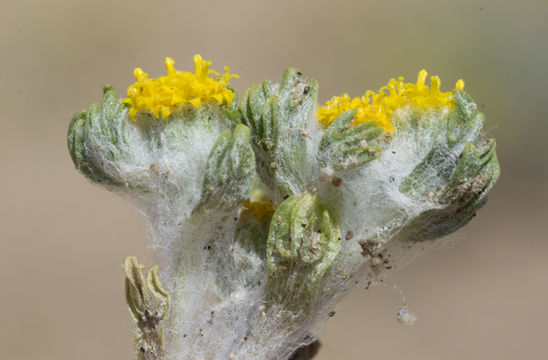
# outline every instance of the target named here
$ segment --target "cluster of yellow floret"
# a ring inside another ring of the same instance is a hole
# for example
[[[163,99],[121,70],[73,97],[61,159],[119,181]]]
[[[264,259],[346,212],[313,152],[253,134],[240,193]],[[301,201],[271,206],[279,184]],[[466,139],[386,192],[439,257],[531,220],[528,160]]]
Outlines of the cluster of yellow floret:
[[[198,110],[206,102],[216,101],[220,104],[224,103],[229,104],[234,100],[234,92],[226,87],[232,77],[237,77],[237,75],[231,75],[229,68],[225,66],[225,73],[217,78],[211,78],[209,74],[219,75],[216,71],[208,69],[212,62],[203,60],[200,55],[194,55],[195,73],[185,72],[175,69],[174,60],[169,57],[165,59],[165,64],[167,75],[154,79],[149,79],[148,74],[138,67],[133,71],[137,81],[127,89],[127,96],[122,102],[130,105],[129,115],[134,120],[138,110],[149,110],[158,118],[166,118],[177,108],[182,105],[191,104]]]
[[[425,84],[427,74],[426,70],[420,70],[416,84],[404,82],[403,76],[396,79],[392,78],[387,85],[381,88],[378,93],[369,90],[361,97],[350,98],[348,94],[334,97],[318,109],[317,114],[319,123],[326,127],[338,116],[345,111],[353,109],[358,110],[351,125],[355,125],[370,121],[375,121],[385,130],[390,132],[395,130],[392,122],[393,114],[397,109],[410,105],[414,110],[423,112],[436,107],[454,107],[453,92],[440,92],[440,86],[441,82],[439,77],[431,76],[431,87]],[[456,82],[456,89],[462,90],[465,82],[461,79]]]
[[[242,210],[241,215],[243,217],[249,216],[253,217],[260,222],[265,223],[269,222],[274,212],[274,208],[272,203],[266,197],[261,195],[260,197],[256,198],[252,194],[251,198],[243,202],[244,209]]]
[[[225,73],[221,76],[213,70],[208,69],[212,62],[203,60],[200,55],[194,55],[195,73],[185,72],[175,69],[173,59],[166,57],[165,62],[167,75],[154,79],[149,79],[147,73],[137,67],[134,72],[137,81],[127,89],[127,96],[122,102],[130,105],[129,115],[134,120],[138,111],[143,110],[151,111],[158,118],[166,118],[177,108],[182,105],[191,104],[198,110],[204,103],[215,101],[221,104],[231,104],[234,98],[234,92],[227,87],[229,80],[238,75],[231,75],[229,68],[225,66]],[[436,76],[431,76],[431,87],[425,84],[427,74],[426,70],[420,70],[416,83],[405,83],[403,77],[393,78],[376,93],[372,91],[368,91],[361,97],[350,98],[348,94],[333,97],[317,110],[318,122],[326,128],[337,116],[346,111],[353,109],[358,110],[351,125],[355,125],[370,121],[375,121],[386,131],[391,132],[395,130],[393,123],[393,114],[398,109],[409,105],[413,110],[423,112],[433,108],[448,107],[454,107],[453,92],[440,92],[440,78]],[[454,87],[460,90],[464,89],[464,81],[460,78]],[[210,77],[213,73],[217,78]]]

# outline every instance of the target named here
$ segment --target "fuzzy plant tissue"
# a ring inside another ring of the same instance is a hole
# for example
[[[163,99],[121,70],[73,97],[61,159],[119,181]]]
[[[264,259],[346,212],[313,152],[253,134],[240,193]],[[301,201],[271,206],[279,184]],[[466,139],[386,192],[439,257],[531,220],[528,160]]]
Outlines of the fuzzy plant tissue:
[[[381,281],[416,256],[425,246],[465,225],[483,204],[500,174],[494,143],[484,132],[484,117],[465,90],[461,79],[449,93],[440,91],[440,79],[434,75],[426,85],[427,73],[422,69],[415,84],[393,78],[377,92],[369,91],[354,99],[345,94],[317,107],[318,83],[289,67],[278,82],[265,81],[251,86],[239,98],[229,82],[234,77],[227,67],[222,75],[209,69],[210,62],[194,56],[195,73],[176,70],[173,59],[166,58],[167,75],[153,79],[140,69],[135,70],[136,82],[128,88],[124,99],[109,85],[104,88],[102,101],[74,115],[68,131],[68,147],[76,168],[88,179],[132,200],[146,219],[159,264],[146,271],[133,256],[126,259],[126,298],[136,325],[136,359],[202,360],[287,359],[298,349],[313,342],[332,309],[350,289]],[[400,312],[402,319],[413,314]]]

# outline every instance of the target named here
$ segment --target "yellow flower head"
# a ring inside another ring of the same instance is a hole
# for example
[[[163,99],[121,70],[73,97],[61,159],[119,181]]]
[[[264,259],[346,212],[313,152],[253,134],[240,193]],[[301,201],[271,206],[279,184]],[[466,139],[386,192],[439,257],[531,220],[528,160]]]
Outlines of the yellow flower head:
[[[404,82],[403,77],[390,79],[387,86],[382,87],[378,93],[367,91],[362,97],[350,98],[348,94],[333,97],[317,110],[318,123],[326,127],[339,115],[348,110],[357,109],[352,125],[356,125],[369,121],[375,121],[385,130],[391,132],[395,130],[392,124],[393,114],[397,109],[409,105],[416,111],[423,112],[435,107],[454,107],[453,92],[440,92],[440,86],[441,82],[438,76],[431,76],[431,87],[425,84],[427,74],[426,70],[420,70],[416,84]],[[461,79],[456,82],[456,89],[462,90],[465,82]]]
[[[239,77],[231,74],[229,68],[225,66],[225,73],[221,76],[216,78],[209,77],[210,73],[219,76],[217,72],[209,69],[211,62],[203,60],[200,55],[194,55],[195,73],[185,72],[175,69],[173,59],[166,57],[165,62],[167,75],[154,79],[149,79],[148,74],[138,67],[133,71],[137,81],[127,89],[127,96],[122,102],[130,105],[129,115],[135,121],[136,113],[140,110],[149,110],[158,118],[167,118],[173,110],[182,105],[191,104],[198,110],[203,103],[217,101],[220,105],[224,102],[229,105],[234,98],[234,93],[226,87],[232,77]]]

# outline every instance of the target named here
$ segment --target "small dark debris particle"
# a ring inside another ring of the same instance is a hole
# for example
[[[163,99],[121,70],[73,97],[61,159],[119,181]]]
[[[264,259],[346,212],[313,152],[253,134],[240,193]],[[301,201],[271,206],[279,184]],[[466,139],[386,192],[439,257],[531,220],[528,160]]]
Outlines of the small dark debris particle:
[[[396,154],[396,152],[394,151],[392,151],[392,154]]]
[[[339,177],[335,177],[337,176],[333,177],[332,182],[331,180],[332,185],[336,187],[340,187],[342,183],[342,179]]]
[[[206,245],[205,247],[204,245],[204,250],[211,250],[212,246],[211,248],[211,245]]]
[[[345,237],[346,240],[349,240],[353,238],[354,237],[354,233],[351,231],[347,231]]]
[[[358,243],[361,246],[362,250],[362,256],[366,257],[367,256],[374,257],[378,255],[378,242],[377,242],[373,240],[359,240]]]
[[[371,256],[368,261],[371,266],[372,267],[377,269],[377,271],[379,267],[382,266],[382,260],[380,256]],[[362,254],[363,256],[363,251]]]
[[[236,217],[234,217],[234,221],[237,221],[239,219]]]
[[[385,258],[384,257],[383,262],[386,264],[390,263],[389,262],[389,260]]]
[[[392,266],[387,266],[384,268],[388,270],[392,269]]]
[[[145,349],[142,347],[140,347],[139,350],[141,353],[145,353]]]
[[[187,334],[184,334],[183,337],[186,338],[187,336]]]
[[[302,73],[299,71],[296,73],[300,76],[302,76]]]
[[[244,340],[242,341],[247,342],[248,338],[247,336],[242,339]]]
[[[257,286],[261,286],[262,284],[261,280],[260,280],[257,282]]]
[[[290,195],[287,195],[283,197],[284,200],[290,197],[288,196]]]
[[[304,342],[308,344],[308,345],[303,346],[296,350],[291,356],[288,360],[309,360],[314,359],[318,352],[321,346],[320,342],[312,337],[306,338],[305,336]]]
[[[335,316],[336,312],[334,311],[332,311],[328,313],[328,317],[332,317]]]
[[[210,318],[211,319],[206,320],[206,323],[211,326],[213,325],[214,321],[214,320]]]
[[[303,91],[304,94],[308,94],[308,93],[310,90],[310,86],[306,86]]]
[[[391,183],[395,181],[395,178],[392,176],[389,177],[389,182],[391,182]]]
[[[215,311],[211,311],[210,315],[214,315],[215,313]]]

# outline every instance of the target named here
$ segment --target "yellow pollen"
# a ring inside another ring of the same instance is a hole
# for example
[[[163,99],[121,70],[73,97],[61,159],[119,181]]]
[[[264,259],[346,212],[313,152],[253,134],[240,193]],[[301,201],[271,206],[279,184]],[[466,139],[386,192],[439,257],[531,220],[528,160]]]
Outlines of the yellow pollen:
[[[274,210],[272,203],[264,196],[256,201],[252,199],[245,200],[243,204],[244,208],[241,213],[242,217],[248,216],[252,216],[260,222],[265,223],[269,222],[272,217]]]
[[[351,125],[355,125],[370,121],[375,121],[386,131],[391,132],[395,130],[392,122],[394,113],[397,109],[407,106],[412,107],[414,111],[423,112],[433,108],[447,107],[454,108],[453,92],[440,92],[441,81],[438,76],[431,76],[431,87],[425,84],[427,76],[426,70],[420,70],[416,83],[404,83],[404,77],[393,78],[376,93],[372,91],[368,91],[361,97],[350,98],[348,94],[334,97],[316,111],[319,123],[326,127],[338,116],[343,112],[353,109],[357,111]],[[460,79],[456,82],[455,89],[463,91],[464,81]]]
[[[129,115],[134,122],[137,111],[144,110],[151,111],[156,118],[166,118],[178,107],[189,103],[198,110],[203,104],[215,101],[219,104],[229,105],[234,99],[234,92],[226,87],[231,78],[239,76],[230,74],[229,68],[225,66],[225,73],[220,76],[216,71],[208,69],[212,62],[203,60],[200,55],[194,55],[194,61],[195,73],[178,71],[174,66],[174,60],[168,57],[165,59],[166,75],[155,79],[149,79],[148,74],[138,67],[134,71],[136,82],[127,88],[127,97],[121,102],[130,105]],[[210,73],[218,77],[210,77]]]

